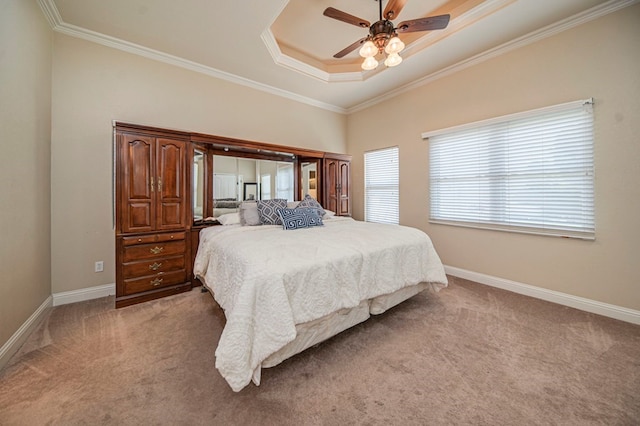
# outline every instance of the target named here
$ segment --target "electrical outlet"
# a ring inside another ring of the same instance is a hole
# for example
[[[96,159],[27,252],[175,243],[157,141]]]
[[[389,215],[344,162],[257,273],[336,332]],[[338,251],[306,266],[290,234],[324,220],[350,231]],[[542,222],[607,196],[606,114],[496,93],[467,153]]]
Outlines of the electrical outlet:
[[[103,272],[104,266],[103,261],[99,261],[95,262],[95,267],[94,271],[97,272]]]

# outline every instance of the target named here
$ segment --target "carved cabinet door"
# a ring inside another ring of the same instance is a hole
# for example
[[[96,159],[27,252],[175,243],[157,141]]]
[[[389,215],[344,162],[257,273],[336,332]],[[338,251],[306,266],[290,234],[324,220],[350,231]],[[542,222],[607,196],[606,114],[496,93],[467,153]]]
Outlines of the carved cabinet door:
[[[325,158],[324,163],[324,194],[325,208],[333,211],[338,215],[351,215],[350,188],[350,161],[341,159]]]
[[[128,134],[122,134],[119,141],[119,153],[121,157],[120,170],[121,184],[119,188],[121,192],[120,215],[120,227],[122,232],[147,232],[155,229],[154,188],[154,156],[155,138]]]
[[[186,147],[184,141],[165,139],[157,139],[156,144],[156,216],[156,230],[165,230],[180,229],[185,227],[186,181]]]
[[[338,209],[340,215],[351,216],[351,203],[350,196],[351,192],[350,185],[350,162],[346,161],[339,161],[338,164],[339,186],[338,202],[339,206],[339,211]]]
[[[121,134],[119,139],[120,177],[122,184],[118,187],[121,192],[119,215],[121,233],[135,233],[181,229],[185,227],[186,215],[186,146],[184,141],[129,134]]]

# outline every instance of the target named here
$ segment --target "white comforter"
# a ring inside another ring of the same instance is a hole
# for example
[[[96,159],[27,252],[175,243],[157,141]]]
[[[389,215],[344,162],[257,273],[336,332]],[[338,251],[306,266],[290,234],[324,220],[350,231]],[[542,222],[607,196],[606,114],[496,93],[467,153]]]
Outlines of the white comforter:
[[[448,283],[441,262],[428,236],[422,231],[404,226],[376,224],[335,217],[325,221],[325,226],[296,230],[283,230],[281,226],[241,226],[237,225],[209,227],[201,231],[200,242],[193,273],[203,279],[224,311],[227,320],[216,351],[216,367],[234,391],[240,391],[252,380],[259,385],[262,361],[291,341],[296,337],[295,325],[320,318],[343,308],[355,307],[363,300],[394,292],[403,287],[423,282],[431,283],[436,290]]]

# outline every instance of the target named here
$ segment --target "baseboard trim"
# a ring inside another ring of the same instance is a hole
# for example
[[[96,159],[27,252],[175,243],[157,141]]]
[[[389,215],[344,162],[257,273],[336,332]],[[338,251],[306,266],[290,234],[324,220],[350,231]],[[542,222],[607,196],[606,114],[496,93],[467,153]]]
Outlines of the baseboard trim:
[[[53,306],[58,306],[73,303],[109,296],[115,294],[115,283],[104,285],[57,293],[52,293],[53,302]]]
[[[555,303],[588,312],[597,314],[631,323],[640,325],[640,311],[622,307],[572,295],[542,288],[505,279],[475,272],[455,267],[445,265],[445,272],[450,275],[487,285]]]
[[[10,359],[19,349],[31,333],[44,317],[45,314],[52,305],[53,297],[49,296],[20,327],[0,349],[0,370],[8,363]]]
[[[48,308],[56,306],[89,300],[108,296],[115,295],[115,284],[107,284],[105,285],[97,286],[70,291],[65,292],[55,293],[48,297],[11,337],[0,349],[0,369],[2,369],[9,361],[12,356],[17,352],[36,326],[44,316]]]

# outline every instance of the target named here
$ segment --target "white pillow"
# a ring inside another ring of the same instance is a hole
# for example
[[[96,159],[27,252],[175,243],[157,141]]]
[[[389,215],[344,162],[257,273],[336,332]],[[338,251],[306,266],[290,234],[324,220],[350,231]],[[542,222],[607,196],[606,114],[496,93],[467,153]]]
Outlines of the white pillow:
[[[243,226],[252,226],[261,225],[261,223],[256,201],[244,201],[240,206],[240,224]]]
[[[227,225],[240,224],[240,217],[239,213],[235,212],[236,213],[230,213],[222,215],[218,217],[217,218],[218,222],[223,225]]]
[[[325,209],[324,212],[325,212],[322,218],[324,219],[322,220],[330,219],[334,217],[335,216],[335,212],[328,210]]]
[[[296,208],[300,202],[301,201],[290,201],[288,202],[287,203],[287,208],[290,209]]]

